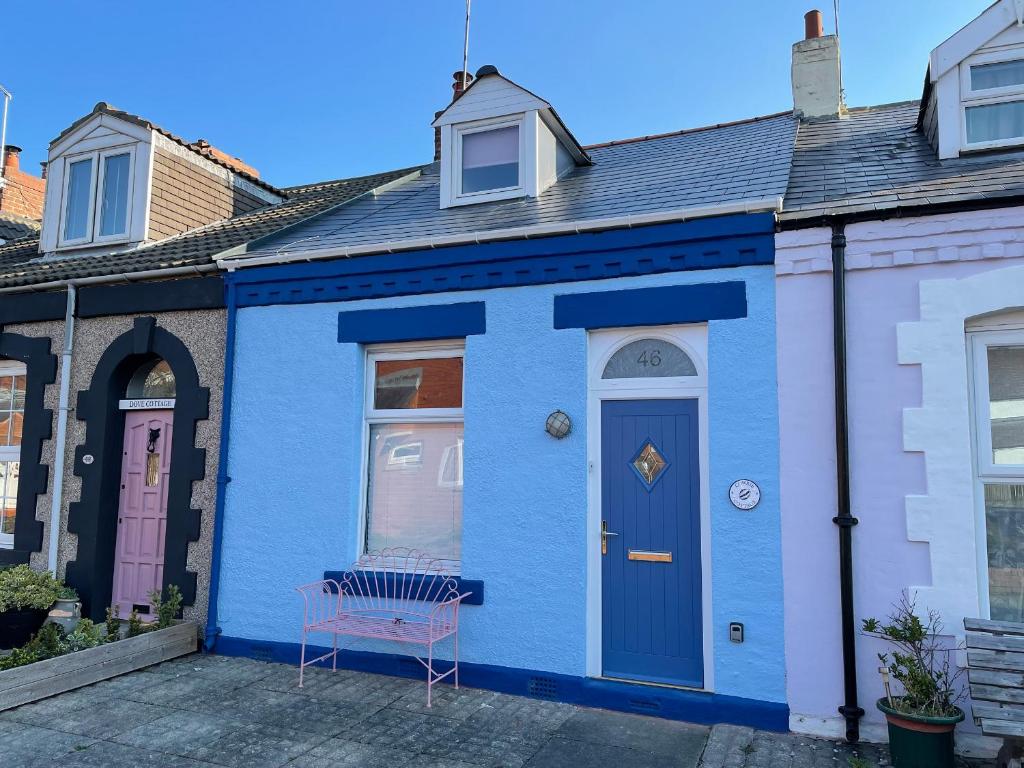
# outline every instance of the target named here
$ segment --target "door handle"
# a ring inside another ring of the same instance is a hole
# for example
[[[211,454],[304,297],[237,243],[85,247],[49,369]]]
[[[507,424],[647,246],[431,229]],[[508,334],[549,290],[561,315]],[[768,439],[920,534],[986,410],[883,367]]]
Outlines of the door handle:
[[[607,530],[607,522],[602,519],[601,528],[601,551],[602,555],[607,555],[607,537],[612,536],[618,536],[619,534],[615,532],[611,532]]]

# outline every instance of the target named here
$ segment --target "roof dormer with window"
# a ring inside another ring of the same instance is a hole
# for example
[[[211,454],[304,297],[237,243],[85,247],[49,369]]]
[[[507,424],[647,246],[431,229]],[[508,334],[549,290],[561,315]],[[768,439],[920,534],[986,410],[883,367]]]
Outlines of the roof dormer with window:
[[[590,158],[565,126],[549,103],[505,78],[492,66],[485,66],[478,71],[473,82],[432,124],[441,131],[441,208],[524,197],[536,197],[577,166],[590,164]]]
[[[929,62],[929,72],[922,104],[921,125],[941,159],[953,158],[970,153],[1024,147],[1024,0],[999,0],[978,17],[932,51]]]
[[[139,244],[158,240],[284,200],[284,194],[259,179],[254,169],[202,142],[188,143],[143,119],[99,103],[92,112],[74,123],[51,143],[47,163],[47,182],[39,249],[43,254],[121,250]]]

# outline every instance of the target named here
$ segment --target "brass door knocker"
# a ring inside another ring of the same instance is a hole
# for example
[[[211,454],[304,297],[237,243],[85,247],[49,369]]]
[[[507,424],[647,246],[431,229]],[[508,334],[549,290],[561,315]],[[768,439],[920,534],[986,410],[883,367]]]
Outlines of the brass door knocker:
[[[147,487],[154,487],[158,485],[160,473],[160,454],[156,452],[156,444],[160,437],[161,433],[161,428],[149,428],[148,433],[147,456],[146,479],[145,483]]]

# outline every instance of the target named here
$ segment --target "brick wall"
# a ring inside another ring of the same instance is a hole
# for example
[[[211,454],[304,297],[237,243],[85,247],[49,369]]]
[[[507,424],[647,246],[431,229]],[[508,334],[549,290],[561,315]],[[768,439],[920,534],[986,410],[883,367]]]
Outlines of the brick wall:
[[[156,241],[191,229],[265,206],[267,201],[232,183],[230,178],[213,174],[182,156],[156,147],[153,156],[152,192],[148,238]]]
[[[9,145],[4,157],[4,186],[0,188],[0,211],[41,221],[46,180],[21,171],[19,165],[20,149]]]

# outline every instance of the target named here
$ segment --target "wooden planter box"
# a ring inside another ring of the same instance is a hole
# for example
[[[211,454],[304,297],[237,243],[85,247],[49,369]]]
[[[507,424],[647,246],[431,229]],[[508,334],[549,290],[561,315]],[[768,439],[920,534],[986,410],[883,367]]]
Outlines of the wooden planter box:
[[[183,622],[161,630],[156,630],[144,634],[0,672],[0,711],[65,692],[196,651],[197,647],[197,625]]]

